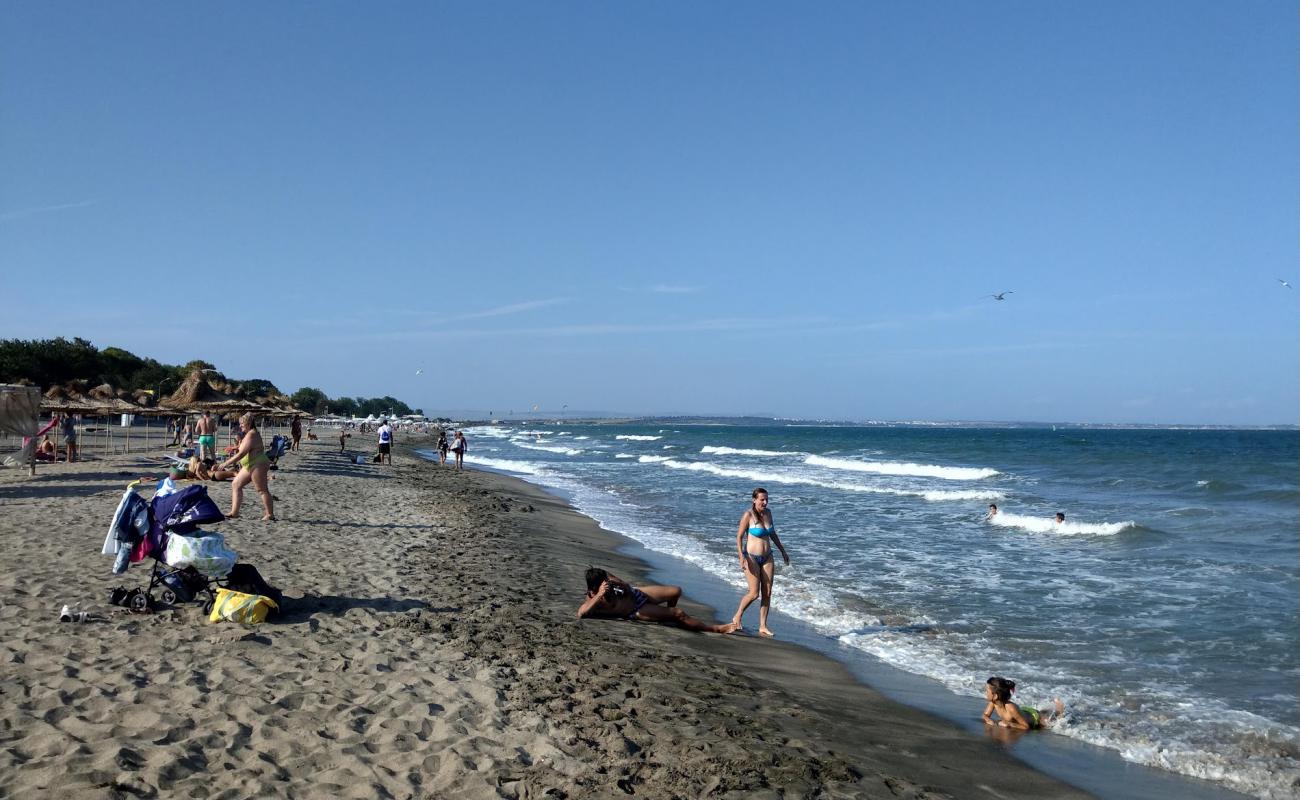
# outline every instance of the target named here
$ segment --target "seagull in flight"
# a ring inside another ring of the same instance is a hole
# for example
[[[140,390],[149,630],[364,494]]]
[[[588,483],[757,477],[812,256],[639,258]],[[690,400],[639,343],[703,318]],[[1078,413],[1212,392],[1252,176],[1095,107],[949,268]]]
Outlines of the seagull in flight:
[[[424,369],[417,369],[415,373],[417,376],[422,374],[423,370]]]
[[[994,299],[997,301],[1001,301],[1005,300],[1005,295],[1008,295],[1014,293],[1013,291],[1005,291],[1003,292],[989,295],[985,296]]]
[[[1293,288],[1289,282],[1283,279],[1278,278],[1279,283],[1284,287],[1289,288]]]

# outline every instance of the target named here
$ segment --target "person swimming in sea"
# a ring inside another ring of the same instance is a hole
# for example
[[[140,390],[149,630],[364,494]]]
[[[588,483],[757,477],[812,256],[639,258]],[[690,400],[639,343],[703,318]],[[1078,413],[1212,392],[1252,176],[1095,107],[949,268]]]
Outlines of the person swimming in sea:
[[[998,513],[998,508],[996,504],[990,503],[988,509],[986,516],[986,521],[991,519],[995,517]]]
[[[1054,709],[1040,709],[1011,702],[1011,696],[1015,689],[1016,683],[1001,677],[994,676],[987,680],[985,688],[985,697],[988,702],[982,716],[983,722],[988,725],[1019,730],[1034,730],[1051,728],[1064,714],[1064,703],[1058,698],[1054,698]],[[995,722],[991,717],[995,712],[1000,719]]]
[[[1055,524],[1063,524],[1066,518],[1064,512],[1057,512],[1054,517]]]

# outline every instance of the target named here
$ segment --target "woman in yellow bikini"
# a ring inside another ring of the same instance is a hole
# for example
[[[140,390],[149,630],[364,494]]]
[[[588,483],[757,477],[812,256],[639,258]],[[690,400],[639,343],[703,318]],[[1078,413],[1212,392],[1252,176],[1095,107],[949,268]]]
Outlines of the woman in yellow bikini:
[[[238,420],[243,432],[237,451],[221,466],[227,470],[237,462],[241,467],[232,484],[232,497],[231,510],[226,514],[226,518],[238,518],[242,499],[243,488],[251,481],[261,498],[265,512],[261,520],[265,521],[274,520],[273,501],[268,485],[269,460],[265,453],[265,447],[258,431],[255,426],[252,414],[246,413]]]

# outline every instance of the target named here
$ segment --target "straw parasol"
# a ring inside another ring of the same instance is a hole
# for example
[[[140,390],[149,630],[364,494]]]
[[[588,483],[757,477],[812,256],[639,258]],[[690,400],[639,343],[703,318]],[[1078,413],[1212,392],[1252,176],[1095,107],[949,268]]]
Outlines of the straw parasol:
[[[237,411],[266,412],[265,408],[257,403],[239,398],[219,391],[212,387],[199,371],[193,371],[175,392],[158,403],[160,408],[178,412],[210,411],[219,413]]]
[[[52,387],[46,391],[41,400],[40,411],[68,414],[91,414],[98,413],[97,401],[86,397],[71,384],[69,385]]]

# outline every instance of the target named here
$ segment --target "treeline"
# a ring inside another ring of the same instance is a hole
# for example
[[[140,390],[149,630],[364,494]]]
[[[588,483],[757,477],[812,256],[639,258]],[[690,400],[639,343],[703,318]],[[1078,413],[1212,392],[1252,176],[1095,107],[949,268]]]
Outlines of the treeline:
[[[413,410],[405,403],[390,396],[379,398],[348,397],[330,398],[320,389],[309,387],[303,387],[291,395],[291,399],[296,407],[318,414],[333,414],[343,416],[394,415],[423,414],[422,408]]]
[[[131,393],[146,389],[160,399],[176,391],[193,371],[202,370],[207,381],[219,390],[251,398],[262,398],[284,394],[271,381],[259,378],[229,379],[208,361],[194,360],[182,365],[168,365],[151,358],[142,358],[124,349],[109,347],[101,350],[83,338],[58,338],[41,340],[0,339],[0,383],[29,382],[45,389],[79,383],[92,387],[107,383],[115,389]],[[422,413],[391,397],[331,399],[318,389],[306,387],[290,396],[296,407],[315,413],[332,413],[352,415]]]

